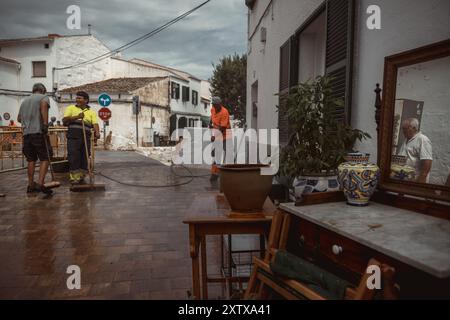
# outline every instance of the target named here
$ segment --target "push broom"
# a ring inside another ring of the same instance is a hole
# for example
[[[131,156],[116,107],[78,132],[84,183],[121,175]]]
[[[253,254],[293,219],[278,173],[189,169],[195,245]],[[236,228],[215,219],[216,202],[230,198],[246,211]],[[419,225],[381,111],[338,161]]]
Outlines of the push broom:
[[[92,162],[90,159],[88,150],[86,134],[84,120],[82,120],[82,127],[84,144],[87,163],[88,165],[89,180],[89,184],[85,184],[75,185],[70,188],[71,191],[104,191],[105,189],[105,185],[103,184],[94,184],[94,174],[92,168],[91,162]],[[92,142],[91,144],[91,150],[93,149]]]
[[[48,137],[48,135],[44,135],[44,141],[47,154],[48,158],[52,181],[44,184],[45,187],[50,189],[60,187],[60,182],[55,180],[55,176],[54,173],[51,159],[50,155],[47,141]]]

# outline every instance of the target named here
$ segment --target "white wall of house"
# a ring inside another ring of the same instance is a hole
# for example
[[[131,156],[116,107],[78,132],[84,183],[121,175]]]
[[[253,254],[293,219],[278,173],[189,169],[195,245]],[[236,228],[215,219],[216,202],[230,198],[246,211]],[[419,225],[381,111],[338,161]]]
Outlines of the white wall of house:
[[[32,41],[19,43],[2,47],[0,55],[3,57],[13,59],[19,61],[21,64],[19,85],[14,89],[25,91],[31,91],[34,83],[39,82],[43,83],[47,88],[48,91],[52,91],[52,67],[55,66],[55,57],[54,42],[50,40],[45,40],[41,41]],[[32,62],[35,61],[46,61],[46,77],[33,77],[33,69]],[[49,48],[45,48],[45,44],[49,44]],[[3,80],[2,82],[2,89],[3,87]]]
[[[432,0],[428,1],[414,0],[361,0],[356,2],[356,26],[354,58],[352,116],[351,121],[353,127],[364,130],[370,134],[372,138],[355,147],[361,151],[373,154],[371,161],[376,161],[377,152],[376,125],[374,118],[375,88],[376,83],[383,84],[384,57],[450,38],[450,20],[447,15],[450,10],[450,2],[446,0]],[[253,122],[257,121],[257,128],[277,128],[278,116],[276,109],[278,102],[277,94],[279,87],[279,64],[280,48],[321,4],[323,0],[307,0],[301,1],[295,0],[273,1],[266,15],[262,17],[264,11],[270,0],[258,0],[249,15],[249,37],[256,30],[254,35],[249,42],[248,64],[247,71],[247,123],[249,127],[256,127]],[[381,7],[381,30],[369,30],[365,24],[369,16],[366,12],[368,6],[375,4]],[[258,103],[258,116],[256,120],[252,115],[252,85],[258,81],[257,99]],[[261,42],[260,37],[261,26],[267,28],[267,42]],[[256,25],[262,16],[261,23],[257,29]]]
[[[143,64],[138,63],[134,63],[120,58],[111,58],[111,78],[126,77],[162,77],[169,76],[169,72],[165,70],[160,69],[151,67]]]
[[[248,127],[259,128],[276,128],[278,125],[278,114],[276,110],[278,103],[278,97],[274,95],[279,91],[279,56],[280,48],[296,30],[312,13],[322,2],[322,0],[284,0],[282,1],[258,0],[249,15],[249,36],[255,33],[249,42],[247,69],[247,123]],[[258,118],[252,118],[251,97],[251,86],[258,80],[258,91],[257,95],[258,107]],[[260,38],[261,27],[267,28],[266,42],[261,42]],[[265,16],[262,15],[270,2],[272,2]],[[262,18],[261,22],[257,28],[258,21]],[[257,120],[257,125],[251,122]]]
[[[92,35],[81,35],[79,36],[68,36],[60,37],[55,39],[55,44],[56,66],[59,67],[71,66],[84,61],[97,57],[110,51],[104,44]],[[111,77],[111,72],[112,59],[108,58],[94,63],[84,65],[77,67],[61,70],[57,70],[55,76],[55,82],[57,82],[59,91],[66,88],[103,80]]]
[[[157,132],[160,136],[169,136],[169,128],[168,87],[169,85],[168,78],[152,82],[145,86],[128,93],[111,93],[112,104],[107,107],[111,110],[112,116],[106,129],[106,135],[112,130],[113,142],[113,148],[124,148],[131,147],[136,144],[136,116],[133,112],[132,99],[134,95],[139,95],[141,103],[141,113],[137,116],[139,145],[141,146],[145,143],[149,143],[153,142],[153,132]],[[59,113],[58,120],[63,118],[64,111],[68,105],[74,104],[75,94],[66,93],[62,93],[58,109]],[[97,102],[99,93],[93,93],[87,92],[90,96],[90,106],[97,114],[101,107]],[[104,129],[104,122],[99,118],[100,131]],[[154,117],[155,123],[151,122]]]
[[[375,96],[374,91],[376,83],[383,84],[384,62],[384,57],[450,38],[450,21],[449,17],[450,7],[450,0],[430,0],[426,1],[416,0],[380,0],[376,1],[366,0],[356,1],[360,4],[357,10],[358,21],[355,47],[352,116],[352,125],[370,133],[373,138],[358,146],[360,151],[372,154],[372,161],[376,161],[377,152],[376,125],[374,118],[374,110]],[[381,9],[381,30],[369,30],[366,25],[367,16],[366,11],[368,5],[377,4]]]

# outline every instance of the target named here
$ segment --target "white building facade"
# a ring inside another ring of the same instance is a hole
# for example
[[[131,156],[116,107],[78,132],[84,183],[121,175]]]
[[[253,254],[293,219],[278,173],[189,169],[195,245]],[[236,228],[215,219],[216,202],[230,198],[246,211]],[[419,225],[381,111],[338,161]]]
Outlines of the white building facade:
[[[189,101],[182,101],[178,99],[172,99],[168,89],[165,93],[170,101],[170,110],[178,114],[184,114],[188,123],[201,123],[202,116],[209,116],[210,112],[209,101],[210,101],[209,82],[198,79],[185,72],[138,59],[126,60],[121,58],[119,53],[92,63],[82,64],[84,62],[110,52],[111,50],[93,35],[62,36],[55,34],[51,34],[45,37],[0,40],[0,115],[3,120],[0,125],[8,125],[3,116],[6,112],[12,119],[16,120],[21,101],[30,94],[34,83],[41,82],[46,86],[48,93],[55,95],[51,100],[50,116],[60,117],[55,97],[59,91],[69,88],[113,78],[158,77],[174,77],[173,81],[190,88]],[[198,100],[192,100],[193,96],[198,96]],[[209,104],[207,108],[203,108],[205,104]]]
[[[383,84],[384,57],[450,38],[450,21],[447,16],[450,11],[450,2],[445,0],[378,0],[374,1],[364,0],[355,1],[341,0],[246,0],[249,10],[248,35],[247,96],[247,126],[255,128],[280,128],[280,143],[286,143],[287,133],[287,124],[285,119],[277,113],[279,98],[276,94],[286,92],[290,86],[324,74],[329,74],[337,78],[334,88],[337,95],[345,99],[345,108],[339,111],[340,116],[354,127],[369,133],[372,137],[356,147],[361,151],[371,153],[371,160],[376,161],[377,154],[376,125],[374,118],[375,90],[376,83]],[[368,29],[367,22],[369,16],[367,9],[372,5],[377,5],[381,11],[381,29]]]

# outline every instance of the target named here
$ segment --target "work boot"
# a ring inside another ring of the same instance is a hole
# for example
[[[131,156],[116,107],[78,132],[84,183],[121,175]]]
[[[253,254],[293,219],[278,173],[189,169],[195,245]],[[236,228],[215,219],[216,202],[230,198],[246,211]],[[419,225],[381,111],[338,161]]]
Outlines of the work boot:
[[[33,185],[29,186],[27,186],[27,193],[31,193],[40,192],[41,190],[39,186],[39,185],[34,182]]]
[[[49,195],[53,194],[53,190],[52,190],[49,188],[43,185],[40,185],[40,191],[47,195]]]

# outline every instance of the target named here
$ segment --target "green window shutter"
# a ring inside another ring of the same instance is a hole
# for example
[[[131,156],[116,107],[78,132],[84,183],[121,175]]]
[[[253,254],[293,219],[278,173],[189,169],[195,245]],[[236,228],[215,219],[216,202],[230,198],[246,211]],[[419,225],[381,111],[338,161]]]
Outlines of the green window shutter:
[[[338,98],[342,98],[344,102],[344,107],[336,109],[336,118],[350,124],[351,114],[352,74],[353,52],[354,20],[355,0],[328,0],[326,9],[327,15],[327,30],[326,53],[326,74],[334,78],[331,83],[332,88],[334,92],[334,96]]]

